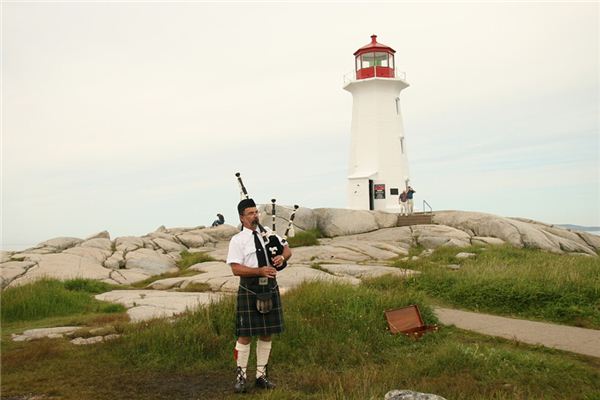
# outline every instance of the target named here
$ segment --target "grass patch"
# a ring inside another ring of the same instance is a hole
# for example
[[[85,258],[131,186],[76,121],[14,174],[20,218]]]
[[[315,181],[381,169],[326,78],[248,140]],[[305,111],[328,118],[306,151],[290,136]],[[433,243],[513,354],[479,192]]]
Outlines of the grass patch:
[[[321,231],[317,229],[313,229],[300,232],[296,233],[296,235],[287,239],[288,243],[291,248],[295,247],[310,246],[314,246],[319,244],[318,239],[323,237]]]
[[[122,305],[98,301],[94,299],[92,294],[110,290],[114,287],[105,283],[80,279],[62,282],[57,280],[43,279],[27,285],[4,289],[2,296],[2,312],[1,319],[4,324],[19,321],[29,321],[42,319],[50,317],[92,313],[118,313],[126,311]]]
[[[211,261],[216,261],[213,257],[206,253],[202,252],[197,252],[191,253],[185,250],[180,253],[181,257],[181,260],[177,262],[177,265],[180,270],[185,270],[191,266],[195,264],[200,263]]]
[[[84,279],[72,279],[64,282],[64,286],[67,290],[94,294],[98,294],[106,292],[111,290],[116,287],[107,283],[96,280]]]
[[[270,362],[272,378],[279,386],[276,391],[266,393],[255,391],[243,397],[250,399],[382,399],[387,390],[404,388],[438,394],[449,399],[594,399],[600,391],[600,360],[478,335],[444,327],[437,333],[427,334],[418,342],[399,335],[390,335],[386,328],[382,310],[418,303],[427,324],[436,322],[430,307],[423,301],[423,295],[414,289],[404,287],[401,278],[382,277],[369,280],[359,286],[306,283],[284,295],[286,331],[274,339]],[[2,343],[2,383],[4,396],[21,396],[31,393],[64,399],[92,398],[101,400],[119,397],[148,400],[169,398],[188,399],[238,399],[232,392],[235,364],[233,359],[235,298],[229,297],[194,313],[189,313],[173,322],[159,320],[125,326],[124,337],[113,342],[85,347],[70,346],[66,341],[19,343]],[[255,361],[252,350],[249,374],[253,377]]]
[[[487,248],[475,247],[466,249],[440,248],[430,256],[413,261],[397,261],[392,265],[423,271],[421,275],[411,277],[405,281],[404,287],[423,291],[428,295],[446,304],[474,310],[550,321],[596,329],[600,328],[600,262],[597,258],[555,254],[529,249],[520,249],[509,246],[492,246]],[[456,259],[455,254],[464,251],[476,253],[476,257],[465,259]],[[455,272],[446,268],[447,264],[460,264],[461,268]]]

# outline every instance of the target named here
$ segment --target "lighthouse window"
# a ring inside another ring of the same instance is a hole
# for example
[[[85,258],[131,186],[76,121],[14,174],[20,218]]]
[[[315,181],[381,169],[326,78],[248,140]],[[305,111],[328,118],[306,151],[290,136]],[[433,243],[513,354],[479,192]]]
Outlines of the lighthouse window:
[[[398,97],[396,97],[395,100],[396,111],[399,116],[400,114],[400,98]]]
[[[368,68],[373,66],[375,61],[375,53],[366,53],[361,56],[362,64],[362,68]]]
[[[404,137],[400,137],[401,151],[402,154],[404,154]]]
[[[374,53],[374,65],[378,66],[387,67],[388,67],[388,53],[382,52],[376,52],[378,53]]]

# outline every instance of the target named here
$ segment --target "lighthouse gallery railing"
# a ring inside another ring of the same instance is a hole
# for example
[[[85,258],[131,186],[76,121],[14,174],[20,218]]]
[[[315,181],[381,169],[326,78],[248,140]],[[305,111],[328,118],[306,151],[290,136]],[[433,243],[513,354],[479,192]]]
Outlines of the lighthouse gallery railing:
[[[347,73],[343,76],[343,84],[345,85],[353,81],[357,80],[356,77],[356,71],[352,71]],[[394,70],[394,78],[397,79],[406,80],[406,73],[402,71]],[[371,78],[364,78],[367,79],[372,79],[378,77],[376,72],[378,68],[374,68],[374,71],[375,75]],[[389,79],[390,78],[386,76],[386,78],[388,78]]]

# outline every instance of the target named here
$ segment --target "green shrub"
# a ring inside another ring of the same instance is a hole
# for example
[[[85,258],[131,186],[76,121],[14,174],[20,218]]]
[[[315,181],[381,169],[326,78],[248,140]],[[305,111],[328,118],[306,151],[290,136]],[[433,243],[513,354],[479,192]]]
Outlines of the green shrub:
[[[64,282],[64,286],[67,290],[84,292],[88,293],[97,294],[106,292],[111,290],[114,286],[107,283],[95,280],[85,279],[73,279]]]
[[[319,229],[312,229],[301,232],[296,233],[296,235],[287,239],[290,247],[313,246],[319,244],[318,238],[323,237]]]

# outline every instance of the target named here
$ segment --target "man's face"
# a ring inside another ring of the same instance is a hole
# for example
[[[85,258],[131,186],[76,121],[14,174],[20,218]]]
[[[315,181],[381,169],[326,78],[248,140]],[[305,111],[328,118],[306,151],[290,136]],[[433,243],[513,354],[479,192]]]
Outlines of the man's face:
[[[250,229],[254,229],[258,226],[259,220],[259,213],[257,207],[250,207],[245,209],[243,213],[240,217],[240,220],[245,227]]]

